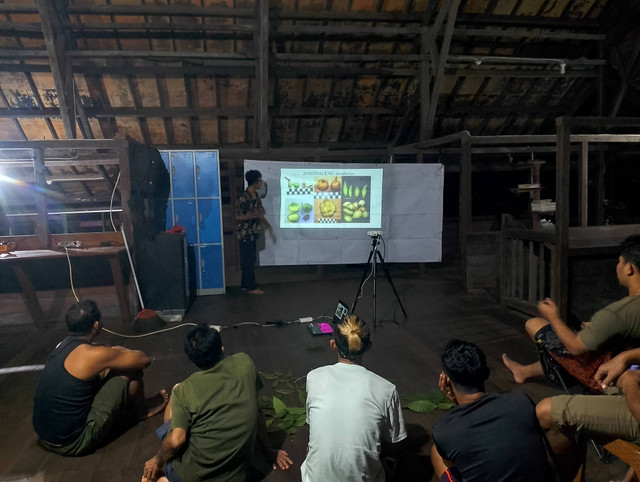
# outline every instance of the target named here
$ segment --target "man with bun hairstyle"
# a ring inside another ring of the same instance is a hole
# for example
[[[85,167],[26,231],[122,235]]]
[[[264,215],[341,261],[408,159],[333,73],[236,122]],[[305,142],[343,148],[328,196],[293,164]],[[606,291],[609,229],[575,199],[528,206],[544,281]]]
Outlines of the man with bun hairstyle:
[[[361,365],[362,357],[371,345],[369,327],[356,316],[348,315],[343,322],[337,325],[329,347],[338,353],[338,363],[313,370],[307,376],[307,419],[310,429],[307,456],[301,467],[302,482],[351,481],[367,481],[384,482],[385,474],[380,455],[383,442],[397,444],[407,437],[404,425],[399,397],[395,386],[385,379],[367,370]]]
[[[446,398],[457,403],[458,407],[437,420],[432,429],[434,445],[430,454],[436,475],[443,482],[470,481],[539,482],[552,480],[542,431],[537,422],[534,403],[519,390],[500,394],[485,394],[484,383],[490,375],[484,353],[473,343],[452,339],[446,346],[441,358],[443,371],[440,375],[439,386]]]

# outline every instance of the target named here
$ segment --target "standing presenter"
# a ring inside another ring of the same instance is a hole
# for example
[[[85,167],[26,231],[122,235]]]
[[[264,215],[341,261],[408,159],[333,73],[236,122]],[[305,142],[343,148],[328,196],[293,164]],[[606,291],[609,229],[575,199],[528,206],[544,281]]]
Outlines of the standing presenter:
[[[264,225],[274,240],[275,239],[272,227],[265,218],[265,211],[260,198],[257,193],[263,182],[261,173],[257,170],[250,170],[244,173],[248,188],[237,198],[235,216],[237,223],[237,235],[239,240],[242,274],[241,289],[255,295],[261,295],[265,292],[256,285],[254,270],[257,255],[256,242]]]

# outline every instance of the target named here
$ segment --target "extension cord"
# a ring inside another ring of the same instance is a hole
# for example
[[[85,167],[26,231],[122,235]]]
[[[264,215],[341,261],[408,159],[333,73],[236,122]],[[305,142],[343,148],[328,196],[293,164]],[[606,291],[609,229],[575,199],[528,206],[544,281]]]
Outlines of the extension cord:
[[[313,318],[311,317],[301,317],[299,320],[300,323],[308,323],[313,321]]]
[[[219,332],[221,332],[221,328],[223,328],[219,325],[215,325],[211,324],[209,326],[210,328],[215,330]]]

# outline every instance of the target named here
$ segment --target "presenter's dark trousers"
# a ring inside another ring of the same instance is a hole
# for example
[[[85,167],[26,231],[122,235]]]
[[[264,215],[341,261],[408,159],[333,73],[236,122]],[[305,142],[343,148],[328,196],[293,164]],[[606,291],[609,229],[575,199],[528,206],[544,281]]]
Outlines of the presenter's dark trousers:
[[[241,284],[241,288],[250,291],[256,289],[257,287],[255,280],[254,268],[256,261],[256,239],[249,241],[240,240],[240,251],[242,275]]]

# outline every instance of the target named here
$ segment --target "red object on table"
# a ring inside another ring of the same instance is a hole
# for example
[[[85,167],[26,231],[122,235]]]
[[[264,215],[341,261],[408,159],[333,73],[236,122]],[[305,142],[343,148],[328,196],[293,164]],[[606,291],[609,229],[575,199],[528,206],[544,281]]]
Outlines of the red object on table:
[[[167,230],[166,231],[167,234],[182,234],[186,233],[186,229],[184,226],[178,225],[174,225],[173,227]]]

